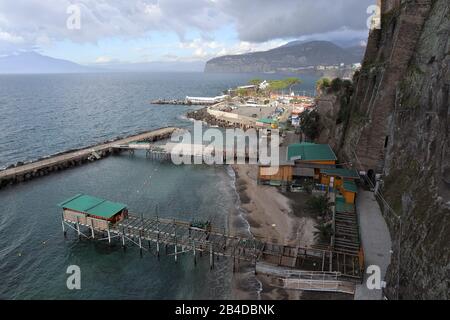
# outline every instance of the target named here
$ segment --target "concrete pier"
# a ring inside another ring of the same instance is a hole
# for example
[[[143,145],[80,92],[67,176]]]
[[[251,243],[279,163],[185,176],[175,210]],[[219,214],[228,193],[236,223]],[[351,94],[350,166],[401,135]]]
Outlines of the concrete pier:
[[[4,170],[0,171],[0,189],[7,186],[26,181],[52,173],[104,158],[116,152],[121,152],[112,146],[119,144],[125,144],[133,142],[142,141],[152,142],[168,138],[179,128],[171,127],[167,127],[138,134],[92,146],[87,148],[71,151],[59,154],[43,159],[29,163],[8,168]]]

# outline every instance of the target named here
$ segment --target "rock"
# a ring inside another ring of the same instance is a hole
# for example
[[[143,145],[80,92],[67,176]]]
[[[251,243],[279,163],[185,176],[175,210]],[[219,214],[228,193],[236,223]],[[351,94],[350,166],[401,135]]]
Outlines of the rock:
[[[371,32],[361,72],[355,76],[355,91],[352,98],[350,119],[343,129],[342,147],[338,148],[338,155],[344,161],[351,161],[360,169],[373,170],[384,175],[383,196],[392,208],[384,206],[384,215],[390,229],[394,253],[386,276],[387,282],[386,294],[391,298],[399,297],[405,299],[449,299],[448,274],[450,255],[450,211],[449,207],[450,193],[447,186],[447,170],[450,166],[450,102],[449,92],[450,81],[450,2],[446,0],[418,0],[400,1],[386,0],[383,8],[382,29]],[[402,229],[400,233],[398,216],[402,217]],[[397,288],[398,270],[400,270],[400,286]],[[401,234],[400,251],[397,245]],[[400,267],[397,257],[400,253]],[[324,134],[332,136],[332,132]]]

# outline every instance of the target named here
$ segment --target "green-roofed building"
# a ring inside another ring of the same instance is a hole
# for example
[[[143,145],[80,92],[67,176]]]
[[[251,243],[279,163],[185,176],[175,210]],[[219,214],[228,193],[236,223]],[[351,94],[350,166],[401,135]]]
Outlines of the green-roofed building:
[[[328,176],[340,177],[344,179],[359,179],[360,177],[358,173],[355,169],[354,169],[334,168],[329,168],[331,169],[321,169],[321,174],[324,174]]]
[[[63,219],[73,223],[78,223],[82,225],[92,226],[96,229],[105,230],[108,228],[109,223],[116,223],[126,218],[128,214],[127,205],[120,203],[113,202],[92,196],[81,194],[79,194],[58,204],[63,210]]]
[[[262,118],[257,121],[264,124],[268,124],[270,125],[277,122],[276,121],[276,120],[268,118]]]
[[[342,184],[339,188],[340,188],[340,191],[345,199],[346,203],[350,204],[354,204],[358,190],[357,186],[353,180],[344,180]]]
[[[335,154],[331,148],[328,144],[319,144],[303,142],[304,143],[293,144],[289,145],[287,151],[287,161],[305,162],[329,165],[335,165],[337,158]]]
[[[354,204],[346,203],[345,199],[342,197],[336,197],[335,204],[337,213],[355,213],[355,206]]]

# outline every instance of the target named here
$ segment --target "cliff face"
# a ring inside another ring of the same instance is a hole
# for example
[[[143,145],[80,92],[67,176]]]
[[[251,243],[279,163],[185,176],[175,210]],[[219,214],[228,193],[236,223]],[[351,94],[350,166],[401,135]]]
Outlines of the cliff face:
[[[450,2],[446,0],[394,0],[382,2],[382,29],[371,32],[362,70],[354,79],[354,92],[351,104],[351,114],[345,127],[337,137],[341,146],[339,153],[341,157],[354,163],[357,168],[382,174],[380,202],[391,232],[394,252],[387,276],[388,286],[386,293],[390,298],[427,299],[449,299],[448,280],[450,276],[450,148],[449,133],[450,111]]]

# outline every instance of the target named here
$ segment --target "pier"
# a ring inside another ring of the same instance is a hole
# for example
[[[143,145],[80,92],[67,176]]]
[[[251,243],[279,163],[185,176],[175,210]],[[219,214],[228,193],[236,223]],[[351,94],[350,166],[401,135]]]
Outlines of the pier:
[[[171,127],[167,127],[122,138],[81,149],[58,154],[53,156],[36,161],[8,168],[4,170],[0,171],[0,188],[29,180],[72,167],[102,159],[116,152],[120,152],[120,149],[114,148],[114,145],[121,144],[125,144],[142,141],[147,142],[153,142],[169,138],[179,128]]]
[[[179,143],[168,142],[163,144],[141,143],[132,142],[127,144],[115,144],[111,147],[121,150],[127,150],[131,153],[137,150],[142,150],[146,151],[146,157],[154,160],[171,161],[172,156],[182,155],[191,158],[193,163],[196,158],[198,158],[199,163],[206,163],[211,164],[216,163],[215,155],[222,155],[219,160],[224,161],[220,164],[226,164],[228,160],[242,159],[249,163],[252,162],[256,164],[259,160],[257,149],[250,152],[248,146],[244,150],[240,150],[235,147],[234,150],[229,151],[225,148],[215,147],[213,151],[206,145],[185,143],[177,144]]]
[[[195,106],[210,106],[220,103],[217,101],[209,101],[205,100],[205,101],[190,100],[186,99],[182,100],[183,99],[156,99],[158,100],[153,100],[149,103],[156,105],[174,105]]]
[[[363,275],[363,267],[359,256],[333,250],[313,247],[291,246],[284,245],[275,239],[264,239],[246,235],[230,234],[223,228],[217,228],[213,226],[200,227],[190,222],[157,217],[146,217],[128,212],[125,218],[115,223],[109,221],[104,224],[98,224],[95,218],[84,218],[63,212],[62,217],[62,226],[65,235],[68,229],[73,229],[79,238],[94,239],[101,241],[106,241],[110,244],[114,241],[118,241],[123,247],[132,246],[139,248],[141,256],[145,253],[158,259],[161,255],[173,256],[175,264],[181,255],[191,255],[195,265],[200,257],[204,256],[209,258],[210,268],[214,268],[214,261],[222,257],[233,259],[233,270],[236,271],[239,266],[240,262],[246,262],[254,268],[255,272],[269,273],[277,275],[282,279],[291,279],[292,273],[298,274],[298,270],[307,271],[319,278],[333,276],[334,281],[360,282]],[[279,268],[290,269],[280,274]],[[263,263],[264,269],[256,266]]]

